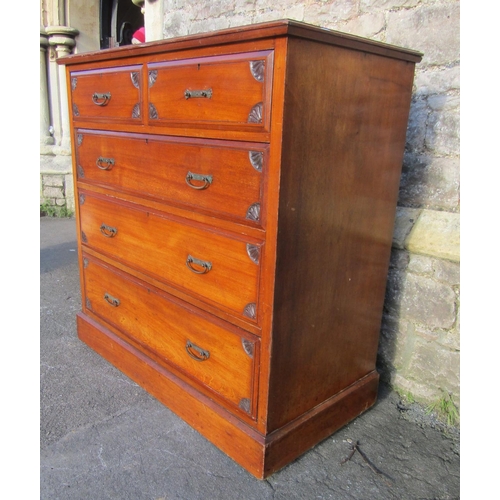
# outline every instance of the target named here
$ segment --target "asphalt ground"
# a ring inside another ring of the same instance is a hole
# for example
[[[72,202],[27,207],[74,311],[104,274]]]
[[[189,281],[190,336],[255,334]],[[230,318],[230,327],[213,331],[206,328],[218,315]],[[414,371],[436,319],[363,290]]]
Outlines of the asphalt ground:
[[[84,344],[77,338],[75,316],[81,307],[75,220],[40,217],[40,498],[47,500],[175,500],[291,500],[296,499],[417,500],[460,499],[460,435],[457,429],[447,427],[417,404],[405,402],[386,386],[381,385],[378,400],[375,406],[284,468],[262,482],[254,478],[164,406]]]

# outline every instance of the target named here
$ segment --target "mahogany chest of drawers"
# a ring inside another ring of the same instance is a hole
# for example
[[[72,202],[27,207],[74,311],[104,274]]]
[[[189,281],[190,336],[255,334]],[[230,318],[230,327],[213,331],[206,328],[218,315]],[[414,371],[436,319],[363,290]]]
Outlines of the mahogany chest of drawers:
[[[59,61],[66,65],[72,138],[83,312],[77,316],[78,336],[254,475],[264,479],[371,406],[376,401],[378,378],[375,366],[415,63],[421,59],[420,53],[290,21],[280,21],[67,57]]]

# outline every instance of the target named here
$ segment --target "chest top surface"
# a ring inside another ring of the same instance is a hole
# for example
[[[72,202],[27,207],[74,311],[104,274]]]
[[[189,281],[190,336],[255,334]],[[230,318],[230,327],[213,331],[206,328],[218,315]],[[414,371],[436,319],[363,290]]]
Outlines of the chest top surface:
[[[249,41],[262,40],[286,36],[314,40],[319,42],[363,51],[418,63],[423,57],[421,52],[388,44],[341,32],[322,28],[309,24],[287,19],[268,22],[179,37],[150,42],[139,45],[133,45],[73,55],[58,59],[58,63],[67,65],[80,64],[92,61],[96,62],[113,59],[120,59],[135,56],[144,56],[167,52]]]

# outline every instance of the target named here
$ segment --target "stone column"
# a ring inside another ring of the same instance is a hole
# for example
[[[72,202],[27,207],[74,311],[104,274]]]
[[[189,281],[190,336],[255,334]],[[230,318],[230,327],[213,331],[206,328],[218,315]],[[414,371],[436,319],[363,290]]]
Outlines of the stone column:
[[[163,0],[145,0],[132,0],[134,4],[141,6],[144,14],[145,26],[146,42],[154,41],[163,39],[164,9],[164,4]]]
[[[49,153],[51,149],[49,146],[54,145],[54,139],[51,135],[49,130],[50,124],[50,116],[49,99],[47,87],[47,62],[46,64],[47,49],[49,45],[48,40],[48,36],[44,28],[42,26],[40,29],[40,153],[45,154]]]
[[[51,99],[54,134],[56,142],[54,149],[55,154],[71,154],[71,144],[69,132],[69,120],[66,77],[65,70],[65,66],[57,64],[56,59],[69,55],[72,51],[76,43],[75,38],[78,34],[78,30],[69,27],[61,26],[49,26],[45,28],[49,38],[50,53],[49,60],[49,70]]]

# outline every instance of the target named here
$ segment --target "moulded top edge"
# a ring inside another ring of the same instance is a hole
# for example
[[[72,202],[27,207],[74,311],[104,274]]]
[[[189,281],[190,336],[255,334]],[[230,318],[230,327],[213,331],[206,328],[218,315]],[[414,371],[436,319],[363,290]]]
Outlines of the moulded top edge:
[[[374,53],[385,56],[419,63],[423,56],[421,52],[416,51],[346,33],[340,32],[301,22],[285,19],[286,20],[273,21],[230,28],[209,32],[170,38],[137,45],[132,45],[66,56],[57,60],[59,64],[73,65],[96,61],[100,61],[142,56],[178,50],[249,41],[254,40],[287,36],[299,37],[333,45]]]

